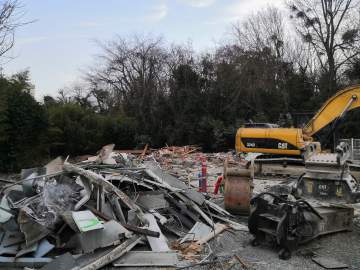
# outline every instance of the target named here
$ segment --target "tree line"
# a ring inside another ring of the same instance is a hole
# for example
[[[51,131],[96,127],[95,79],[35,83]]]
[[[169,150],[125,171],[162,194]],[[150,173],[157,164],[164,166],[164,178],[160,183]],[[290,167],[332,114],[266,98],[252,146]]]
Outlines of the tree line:
[[[23,72],[10,77],[1,76],[0,81],[0,170],[14,170],[35,165],[46,159],[59,155],[77,155],[93,153],[105,144],[114,143],[120,148],[141,148],[148,143],[152,147],[194,144],[202,146],[205,151],[221,151],[233,149],[236,130],[246,122],[266,122],[277,123],[284,127],[302,127],[326,99],[345,86],[357,83],[360,78],[359,17],[358,0],[298,0],[287,2],[287,14],[272,6],[253,14],[248,19],[231,25],[232,36],[211,52],[195,52],[190,44],[169,44],[163,37],[134,35],[129,37],[117,37],[111,41],[99,43],[102,52],[95,60],[94,65],[85,71],[81,83],[60,90],[56,96],[45,96],[43,102],[37,102],[29,93],[31,88],[29,72]],[[348,120],[340,125],[338,137],[355,137],[359,135],[358,115],[355,111],[348,116]]]

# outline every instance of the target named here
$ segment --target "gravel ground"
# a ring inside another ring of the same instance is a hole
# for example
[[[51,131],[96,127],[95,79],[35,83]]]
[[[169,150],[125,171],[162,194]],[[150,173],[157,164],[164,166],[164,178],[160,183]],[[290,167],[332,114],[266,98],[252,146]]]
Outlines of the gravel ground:
[[[201,266],[194,266],[187,269],[243,269],[238,261],[235,261],[234,256],[235,254],[240,257],[245,264],[251,269],[267,270],[274,269],[286,270],[315,269],[324,269],[311,260],[312,256],[317,255],[332,258],[348,265],[350,270],[360,269],[360,229],[354,225],[354,230],[350,232],[337,233],[321,237],[305,245],[300,246],[297,250],[293,252],[292,257],[287,261],[279,259],[277,253],[278,249],[268,244],[264,244],[254,248],[250,243],[253,238],[248,232],[225,232],[218,237],[211,241],[210,246],[213,255],[209,256],[208,260],[213,260],[212,264]],[[204,250],[209,253],[209,247]]]
[[[272,269],[288,270],[307,269],[324,269],[311,260],[313,256],[321,256],[335,259],[348,265],[350,269],[360,269],[360,216],[354,219],[353,231],[348,232],[343,232],[326,235],[318,238],[304,245],[301,245],[297,250],[293,252],[290,259],[285,261],[278,258],[278,253],[279,249],[269,244],[264,243],[260,246],[254,247],[250,244],[253,237],[250,233],[244,232],[225,232],[211,241],[210,245],[212,254],[207,260],[214,260],[214,263],[204,266],[194,267],[190,269],[243,269],[238,261],[234,261],[234,254],[238,255],[246,264],[251,269],[267,270]],[[285,180],[254,180],[254,193],[259,193],[270,190],[273,186],[281,184]],[[247,224],[247,218],[243,217],[238,217],[235,221],[243,224]],[[218,198],[215,203],[222,205],[222,198]],[[209,248],[205,250],[209,253]]]

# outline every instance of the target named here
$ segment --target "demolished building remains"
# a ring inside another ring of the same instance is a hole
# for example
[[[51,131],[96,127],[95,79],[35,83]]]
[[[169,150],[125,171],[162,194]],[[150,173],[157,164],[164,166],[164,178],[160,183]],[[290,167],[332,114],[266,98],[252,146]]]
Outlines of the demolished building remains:
[[[140,151],[115,151],[113,145],[107,145],[100,150],[97,156],[90,156],[81,161],[57,158],[43,167],[22,170],[19,180],[5,184],[1,189],[0,212],[0,268],[53,269],[99,269],[103,268],[138,269],[192,269],[196,267],[207,267],[211,269],[276,269],[262,267],[260,262],[244,260],[238,252],[244,248],[234,240],[239,235],[256,246],[270,239],[282,248],[278,257],[286,259],[302,244],[326,233],[352,229],[354,209],[351,205],[335,206],[322,203],[316,207],[304,200],[298,200],[291,197],[295,179],[271,180],[272,184],[254,179],[254,175],[249,162],[230,153],[203,154],[196,146],[168,147],[155,151],[146,147]],[[328,257],[312,256],[313,264],[340,263]]]

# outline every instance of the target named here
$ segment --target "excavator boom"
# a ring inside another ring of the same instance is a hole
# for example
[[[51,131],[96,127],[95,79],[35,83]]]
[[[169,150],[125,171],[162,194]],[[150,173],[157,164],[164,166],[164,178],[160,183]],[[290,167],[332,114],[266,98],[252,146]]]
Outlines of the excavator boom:
[[[353,109],[360,107],[360,85],[356,85],[345,89],[337,93],[328,100],[326,102],[316,114],[303,129],[303,133],[308,136],[312,136],[316,133],[339,117],[339,119],[343,117],[345,113]]]

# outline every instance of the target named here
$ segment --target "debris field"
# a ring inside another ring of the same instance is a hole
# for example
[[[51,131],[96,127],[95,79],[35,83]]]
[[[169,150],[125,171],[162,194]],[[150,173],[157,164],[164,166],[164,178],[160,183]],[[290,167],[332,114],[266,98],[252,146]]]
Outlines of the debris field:
[[[57,158],[43,167],[22,170],[20,178],[4,184],[1,189],[0,214],[0,269],[64,269],[68,270],[113,269],[325,269],[341,268],[360,269],[360,261],[358,217],[355,210],[354,225],[352,231],[326,235],[299,247],[288,261],[280,260],[271,245],[252,246],[253,235],[249,233],[248,216],[235,216],[224,209],[223,182],[224,162],[240,167],[244,166],[243,161],[231,153],[202,154],[196,146],[178,147],[167,147],[154,151],[146,148],[142,151],[115,151],[113,145],[106,145],[96,155],[77,162]],[[290,181],[274,180],[268,181],[253,179],[254,194],[274,190],[274,186],[287,186]],[[204,169],[206,180],[204,184]]]

